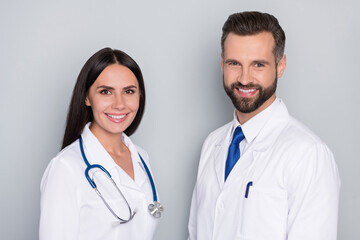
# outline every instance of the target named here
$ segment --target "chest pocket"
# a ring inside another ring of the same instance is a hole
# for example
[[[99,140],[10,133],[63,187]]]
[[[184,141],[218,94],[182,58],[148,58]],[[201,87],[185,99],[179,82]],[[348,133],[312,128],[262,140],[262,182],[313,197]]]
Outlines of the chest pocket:
[[[240,215],[241,217],[241,225],[238,234],[238,239],[247,240],[277,240],[286,239],[287,217],[287,195],[286,191],[278,189],[270,189],[253,186],[250,189],[248,197],[244,199],[242,206]]]

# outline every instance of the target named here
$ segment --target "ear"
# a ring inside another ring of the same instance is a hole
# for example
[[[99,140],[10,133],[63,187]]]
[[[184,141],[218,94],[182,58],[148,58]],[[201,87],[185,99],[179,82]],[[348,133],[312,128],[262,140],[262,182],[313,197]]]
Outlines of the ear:
[[[222,52],[221,54],[221,70],[223,71],[224,62],[224,58]]]
[[[91,106],[90,100],[89,99],[87,94],[85,101],[85,105],[87,106]]]
[[[280,78],[285,70],[286,66],[286,57],[285,53],[279,62],[278,61],[277,68],[277,74],[278,78]]]

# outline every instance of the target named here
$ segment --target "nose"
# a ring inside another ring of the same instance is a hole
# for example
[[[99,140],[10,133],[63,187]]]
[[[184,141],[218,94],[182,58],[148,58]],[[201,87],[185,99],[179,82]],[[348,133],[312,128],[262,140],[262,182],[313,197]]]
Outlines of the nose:
[[[239,72],[239,74],[237,80],[239,82],[243,85],[246,85],[252,82],[251,77],[250,70],[244,67],[245,68],[242,68]]]
[[[115,95],[113,99],[112,107],[115,109],[123,109],[125,106],[125,100],[123,96],[124,95]]]

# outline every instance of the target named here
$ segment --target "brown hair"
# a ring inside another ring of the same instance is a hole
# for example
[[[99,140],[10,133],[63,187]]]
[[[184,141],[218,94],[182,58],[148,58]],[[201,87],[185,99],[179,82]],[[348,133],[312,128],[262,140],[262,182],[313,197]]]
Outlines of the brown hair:
[[[224,24],[222,30],[221,44],[222,52],[222,56],[224,53],[224,43],[229,33],[234,33],[241,36],[254,35],[264,31],[272,33],[275,41],[275,46],[273,52],[275,58],[276,64],[280,61],[284,53],[285,43],[285,34],[278,21],[274,16],[266,13],[251,11],[253,12],[245,12],[235,13],[229,16],[227,20]]]

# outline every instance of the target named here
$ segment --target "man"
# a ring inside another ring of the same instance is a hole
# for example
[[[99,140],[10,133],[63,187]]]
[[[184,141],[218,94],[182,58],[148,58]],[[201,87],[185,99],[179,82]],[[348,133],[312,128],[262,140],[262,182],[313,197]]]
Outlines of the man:
[[[281,78],[286,66],[286,56],[284,55],[285,35],[276,18],[268,14],[257,12],[244,12],[231,15],[223,26],[221,65],[225,90],[235,106],[234,120],[211,133],[203,145],[196,184],[193,195],[189,224],[189,240],[229,240],[238,239],[267,240],[335,240],[337,233],[337,218],[340,181],[336,164],[331,152],[325,144],[307,128],[290,116],[282,100],[276,97],[277,78]]]

